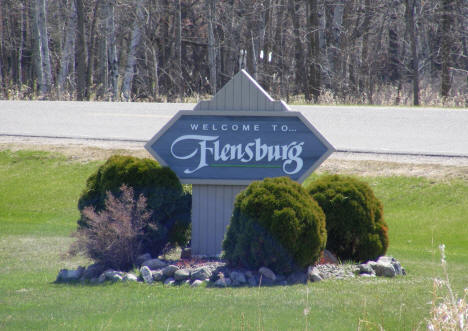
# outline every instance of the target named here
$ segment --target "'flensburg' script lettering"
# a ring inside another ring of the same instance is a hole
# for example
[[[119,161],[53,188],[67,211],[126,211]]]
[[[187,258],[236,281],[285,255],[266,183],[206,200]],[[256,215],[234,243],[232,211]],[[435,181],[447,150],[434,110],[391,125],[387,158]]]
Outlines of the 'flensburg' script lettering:
[[[171,153],[173,157],[183,160],[190,159],[199,156],[199,161],[198,166],[193,169],[188,168],[184,170],[184,174],[191,174],[209,165],[206,158],[211,155],[214,161],[239,161],[243,163],[266,160],[269,162],[283,160],[282,168],[284,172],[289,175],[295,174],[301,170],[303,166],[303,161],[300,156],[303,150],[304,142],[298,142],[294,141],[286,145],[272,145],[262,144],[260,137],[246,144],[233,144],[235,145],[226,144],[220,147],[219,136],[197,135],[184,135],[174,140],[171,146]],[[196,141],[198,146],[195,146],[194,150],[184,155],[179,155],[174,152],[175,147],[179,142],[191,140]]]

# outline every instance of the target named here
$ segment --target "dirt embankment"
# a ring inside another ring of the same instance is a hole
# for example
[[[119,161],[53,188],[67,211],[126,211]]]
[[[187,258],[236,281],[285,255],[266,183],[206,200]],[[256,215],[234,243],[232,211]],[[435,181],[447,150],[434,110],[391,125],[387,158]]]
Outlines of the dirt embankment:
[[[424,177],[437,180],[457,179],[468,180],[468,158],[462,157],[456,157],[450,158],[407,155],[387,155],[356,153],[335,153],[318,168],[317,172],[323,172],[347,174],[352,174],[362,176],[407,176]],[[142,143],[85,140],[34,138],[0,137],[0,150],[40,150],[60,153],[74,161],[81,162],[86,162],[105,159],[114,154],[121,154],[142,157],[151,157],[149,153],[145,150]]]

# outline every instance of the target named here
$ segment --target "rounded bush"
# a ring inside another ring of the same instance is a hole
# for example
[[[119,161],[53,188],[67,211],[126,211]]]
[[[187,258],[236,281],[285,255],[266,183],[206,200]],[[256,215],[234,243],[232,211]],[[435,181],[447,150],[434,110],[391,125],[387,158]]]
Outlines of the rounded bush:
[[[270,178],[252,183],[236,197],[233,213],[223,244],[224,257],[231,265],[254,269],[265,266],[281,274],[289,273],[298,268],[304,268],[316,262],[325,246],[326,240],[325,217],[323,212],[318,205],[299,184],[286,177]]]
[[[149,252],[156,257],[168,243],[183,245],[189,240],[190,232],[191,206],[191,195],[185,192],[179,180],[173,171],[167,167],[161,167],[156,161],[149,159],[144,159],[128,156],[114,155],[109,158],[98,170],[87,179],[86,187],[78,201],[78,208],[82,216],[78,222],[79,227],[87,227],[88,220],[82,211],[87,207],[92,207],[97,212],[104,210],[107,191],[118,197],[120,196],[120,187],[124,185],[133,188],[135,201],[141,195],[145,196],[148,209],[152,212],[151,217],[143,229],[144,237],[142,251]]]
[[[307,191],[319,204],[325,213],[326,217],[326,226],[328,235],[327,248],[342,260],[364,261],[373,260],[385,254],[388,247],[388,228],[383,216],[383,205],[376,197],[368,184],[354,177],[334,175],[325,175],[314,181],[307,187]]]

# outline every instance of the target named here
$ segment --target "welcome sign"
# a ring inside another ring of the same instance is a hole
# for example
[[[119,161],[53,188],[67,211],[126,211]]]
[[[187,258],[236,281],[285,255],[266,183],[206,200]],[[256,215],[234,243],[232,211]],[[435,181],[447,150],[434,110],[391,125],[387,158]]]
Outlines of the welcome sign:
[[[162,165],[169,166],[178,176],[183,183],[202,184],[245,184],[268,177],[288,176],[297,181],[301,182],[333,152],[333,148],[300,112],[257,112],[197,111],[179,111],[167,125],[144,146]]]

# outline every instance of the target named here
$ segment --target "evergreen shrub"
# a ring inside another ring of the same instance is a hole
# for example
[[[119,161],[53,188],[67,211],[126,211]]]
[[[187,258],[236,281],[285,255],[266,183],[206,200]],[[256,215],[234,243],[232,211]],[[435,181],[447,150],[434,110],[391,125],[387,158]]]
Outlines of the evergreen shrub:
[[[327,249],[335,254],[340,260],[366,261],[375,259],[385,254],[389,244],[387,232],[388,228],[383,216],[383,205],[376,197],[368,184],[354,177],[335,175],[324,175],[311,183],[306,189],[322,208],[326,216],[326,225],[328,237],[327,242]]]
[[[104,209],[107,192],[109,192],[118,198],[120,194],[120,186],[125,185],[133,188],[135,201],[141,194],[145,197],[147,205],[151,215],[143,229],[143,243],[141,248],[142,252],[148,252],[157,257],[168,244],[186,245],[190,236],[191,208],[191,195],[183,190],[181,183],[173,171],[167,167],[161,167],[156,161],[149,159],[144,159],[128,156],[114,155],[109,158],[98,170],[87,179],[86,187],[78,201],[78,206],[81,216],[78,222],[79,228],[88,226],[88,219],[82,211],[87,207],[92,207],[97,214]]]
[[[223,244],[223,256],[231,265],[253,269],[265,266],[276,272],[287,274],[298,268],[304,268],[316,262],[324,249],[327,238],[324,213],[318,205],[299,184],[286,177],[270,178],[252,183],[236,197],[232,217]]]

